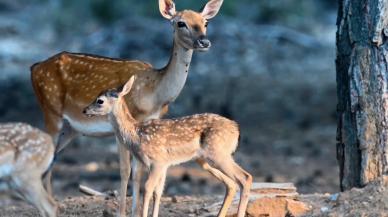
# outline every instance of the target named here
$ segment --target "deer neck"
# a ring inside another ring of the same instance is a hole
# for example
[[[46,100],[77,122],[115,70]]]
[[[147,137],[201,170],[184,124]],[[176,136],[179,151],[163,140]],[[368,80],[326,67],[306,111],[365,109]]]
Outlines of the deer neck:
[[[155,91],[157,98],[158,102],[162,104],[167,104],[175,100],[180,93],[186,81],[188,74],[188,72],[192,58],[193,50],[185,48],[176,41],[178,40],[174,40],[173,52],[168,63],[161,71],[162,74],[161,79],[157,86]]]
[[[139,142],[139,137],[137,133],[137,121],[130,115],[129,110],[123,98],[119,98],[118,101],[113,108],[113,110],[109,115],[109,119],[116,133],[116,136],[120,142],[120,143],[129,145],[130,146],[134,144],[138,144]]]

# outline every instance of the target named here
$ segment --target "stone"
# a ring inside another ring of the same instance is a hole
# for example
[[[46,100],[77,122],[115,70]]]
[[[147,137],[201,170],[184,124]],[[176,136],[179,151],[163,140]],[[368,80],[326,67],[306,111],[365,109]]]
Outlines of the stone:
[[[270,217],[291,216],[301,216],[305,214],[310,210],[308,206],[304,203],[293,199],[281,198],[261,198],[252,202],[248,205],[247,214],[252,217],[260,217],[265,216]]]

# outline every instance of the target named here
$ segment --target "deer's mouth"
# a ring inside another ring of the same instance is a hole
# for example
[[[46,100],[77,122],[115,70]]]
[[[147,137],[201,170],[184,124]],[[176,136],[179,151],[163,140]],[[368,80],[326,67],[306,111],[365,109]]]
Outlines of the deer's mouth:
[[[195,50],[202,51],[208,51],[211,46],[211,45],[210,41],[205,42],[205,43],[201,40],[197,40],[196,42],[195,40],[194,46],[193,44]]]
[[[195,47],[195,49],[196,51],[205,52],[209,50],[209,47],[205,48],[201,47]]]
[[[82,111],[82,112],[85,116],[90,117],[96,116],[97,115],[92,113],[88,110],[90,109],[87,109],[87,108]]]

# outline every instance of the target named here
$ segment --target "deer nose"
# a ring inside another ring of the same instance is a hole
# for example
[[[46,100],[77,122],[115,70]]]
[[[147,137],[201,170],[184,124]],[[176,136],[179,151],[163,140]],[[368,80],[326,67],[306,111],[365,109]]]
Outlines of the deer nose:
[[[87,112],[85,108],[82,112],[84,114],[88,113]]]
[[[209,39],[204,36],[200,36],[198,40],[198,45],[202,48],[209,48],[211,45],[211,43]]]

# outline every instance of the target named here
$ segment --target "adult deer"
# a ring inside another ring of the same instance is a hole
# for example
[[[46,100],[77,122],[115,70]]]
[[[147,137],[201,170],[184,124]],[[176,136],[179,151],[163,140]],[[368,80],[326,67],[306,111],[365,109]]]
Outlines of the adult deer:
[[[205,51],[212,45],[206,36],[207,22],[217,14],[224,0],[211,0],[206,4],[201,12],[197,12],[190,10],[176,11],[174,2],[170,0],[159,0],[159,7],[161,15],[172,22],[174,30],[174,41],[171,57],[166,66],[161,69],[156,69],[144,62],[115,59],[85,54],[79,54],[63,52],[52,57],[31,67],[31,77],[35,93],[44,114],[45,124],[47,131],[55,140],[57,144],[56,153],[60,151],[72,140],[80,134],[90,136],[106,136],[113,135],[113,130],[106,116],[96,117],[87,117],[82,114],[83,109],[97,98],[100,93],[106,90],[124,85],[131,76],[136,75],[137,77],[133,90],[125,99],[131,113],[137,121],[142,121],[160,117],[167,112],[168,104],[174,101],[181,91],[185,83],[192,56],[194,50]],[[125,213],[125,198],[127,185],[130,172],[130,157],[128,149],[119,145],[121,186],[120,191],[121,198],[120,207],[120,214]],[[138,195],[139,187],[134,185],[134,195],[133,209],[135,208]],[[51,188],[50,181],[46,187]],[[46,180],[51,180],[49,176]]]

